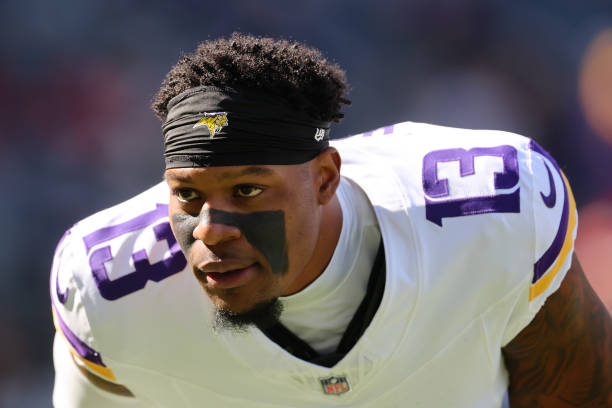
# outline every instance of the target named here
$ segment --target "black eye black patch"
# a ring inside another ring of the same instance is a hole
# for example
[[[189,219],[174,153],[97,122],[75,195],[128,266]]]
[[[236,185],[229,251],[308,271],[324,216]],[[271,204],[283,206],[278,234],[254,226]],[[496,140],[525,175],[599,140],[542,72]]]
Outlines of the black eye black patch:
[[[185,214],[173,214],[172,219],[177,240],[182,248],[186,253],[195,240],[193,236],[194,229],[201,223],[213,223],[237,227],[245,237],[247,241],[263,254],[271,265],[272,273],[284,275],[288,269],[288,260],[284,212],[280,210],[274,211],[262,211],[243,214],[211,209],[203,212],[196,216]]]

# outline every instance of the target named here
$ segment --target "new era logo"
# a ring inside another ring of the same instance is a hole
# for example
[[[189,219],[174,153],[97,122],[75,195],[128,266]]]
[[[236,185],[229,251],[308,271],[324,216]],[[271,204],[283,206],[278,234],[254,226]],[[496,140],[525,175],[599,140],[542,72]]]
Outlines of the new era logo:
[[[318,142],[320,142],[325,136],[325,129],[321,128],[317,128],[315,134],[314,139]]]
[[[326,378],[320,378],[320,382],[322,386],[324,393],[328,395],[340,395],[349,391],[350,391],[350,386],[346,377],[347,376],[333,376]]]

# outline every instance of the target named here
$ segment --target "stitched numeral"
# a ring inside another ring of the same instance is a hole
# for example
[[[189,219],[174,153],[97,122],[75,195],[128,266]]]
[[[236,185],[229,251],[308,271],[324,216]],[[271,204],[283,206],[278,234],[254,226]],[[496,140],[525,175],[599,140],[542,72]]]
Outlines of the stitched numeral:
[[[169,248],[169,256],[156,263],[151,264],[145,250],[140,250],[130,255],[134,263],[135,271],[113,280],[109,277],[104,263],[113,260],[110,244],[93,250],[89,256],[89,262],[94,280],[102,297],[108,300],[115,300],[144,288],[148,280],[158,282],[183,270],[187,263],[185,258],[172,232],[168,222],[162,222],[152,228],[157,241],[165,240]],[[106,242],[123,234],[149,226],[167,215],[167,205],[157,205],[156,209],[123,223],[96,231],[84,237],[84,242],[88,252],[95,245]]]
[[[485,156],[501,157],[503,162],[503,172],[492,172],[494,190],[505,189],[510,189],[516,186],[519,180],[517,150],[511,146],[503,145],[494,147],[482,148],[475,148],[468,150],[459,148],[439,150],[428,153],[423,160],[423,188],[425,193],[426,213],[426,219],[440,226],[443,218],[495,212],[500,213],[520,213],[520,188],[510,193],[495,193],[464,197],[443,199],[451,195],[449,189],[449,179],[438,177],[438,164],[446,162],[459,162],[460,178],[475,174],[474,158]]]

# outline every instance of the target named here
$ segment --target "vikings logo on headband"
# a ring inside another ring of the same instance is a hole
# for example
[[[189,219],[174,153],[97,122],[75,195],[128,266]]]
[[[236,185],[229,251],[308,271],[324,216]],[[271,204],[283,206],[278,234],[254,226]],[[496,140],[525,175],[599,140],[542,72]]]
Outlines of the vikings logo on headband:
[[[211,113],[204,113],[204,117],[197,122],[193,127],[193,129],[197,128],[201,126],[207,126],[209,130],[211,139],[216,135],[214,134],[222,129],[225,125],[226,127],[229,123],[227,117],[227,112],[215,112]]]

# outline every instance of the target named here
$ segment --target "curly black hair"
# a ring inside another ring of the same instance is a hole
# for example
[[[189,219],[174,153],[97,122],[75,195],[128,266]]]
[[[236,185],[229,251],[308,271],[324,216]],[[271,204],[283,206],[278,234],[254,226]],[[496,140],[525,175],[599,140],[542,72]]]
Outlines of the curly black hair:
[[[337,122],[344,116],[341,112],[342,107],[351,103],[347,98],[348,88],[345,73],[338,65],[328,62],[319,50],[298,43],[284,40],[234,33],[228,38],[222,38],[201,43],[194,53],[183,56],[167,75],[151,106],[162,121],[167,117],[167,103],[175,96],[191,88],[204,85],[211,86],[227,86],[239,90],[255,90],[280,97],[296,109],[304,111],[316,120]]]

